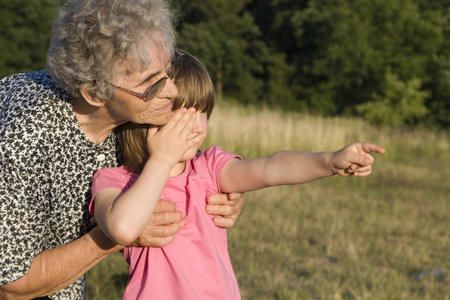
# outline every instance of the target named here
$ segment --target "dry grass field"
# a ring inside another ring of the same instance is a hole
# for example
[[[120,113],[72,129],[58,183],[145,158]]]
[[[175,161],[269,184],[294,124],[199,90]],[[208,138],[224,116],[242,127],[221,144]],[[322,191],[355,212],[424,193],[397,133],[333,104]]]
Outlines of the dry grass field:
[[[209,136],[204,146],[217,144],[226,150],[250,158],[269,154],[280,149],[293,149],[307,151],[320,151],[337,150],[354,141],[370,141],[387,148],[387,154],[376,156],[373,174],[366,178],[352,178],[332,177],[298,186],[274,187],[246,194],[243,212],[236,225],[229,230],[229,249],[243,299],[387,299],[450,299],[450,133],[417,129],[382,129],[371,126],[362,120],[339,118],[325,118],[224,105],[219,104],[212,115],[209,125]],[[121,255],[117,254],[107,259],[88,272],[88,299],[120,299],[127,280],[127,267]]]

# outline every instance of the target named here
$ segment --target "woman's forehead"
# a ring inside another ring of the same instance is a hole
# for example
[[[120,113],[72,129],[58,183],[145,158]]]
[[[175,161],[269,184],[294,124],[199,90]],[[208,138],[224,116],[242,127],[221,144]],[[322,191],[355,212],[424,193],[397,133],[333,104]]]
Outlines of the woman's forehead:
[[[131,58],[133,57],[128,58],[125,62],[119,64],[119,76],[130,79],[135,77],[135,79],[139,78],[139,82],[151,81],[152,77],[159,77],[166,72],[166,68],[170,65],[171,51],[165,47],[154,45],[148,52],[148,59],[144,60],[137,57]]]

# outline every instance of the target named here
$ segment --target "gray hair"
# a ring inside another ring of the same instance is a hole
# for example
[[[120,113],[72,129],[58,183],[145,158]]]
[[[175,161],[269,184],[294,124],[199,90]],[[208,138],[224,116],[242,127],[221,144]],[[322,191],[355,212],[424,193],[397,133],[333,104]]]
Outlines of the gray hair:
[[[64,6],[59,9],[53,24],[52,35],[47,58],[47,71],[58,83],[60,87],[67,91],[72,97],[80,97],[80,89],[84,84],[88,87],[91,94],[103,99],[110,99],[114,93],[113,89],[107,82],[113,81],[119,74],[119,64],[126,63],[127,73],[138,69],[143,70],[147,68],[150,62],[149,55],[151,48],[150,40],[163,49],[172,54],[175,41],[175,19],[166,0],[67,0]]]

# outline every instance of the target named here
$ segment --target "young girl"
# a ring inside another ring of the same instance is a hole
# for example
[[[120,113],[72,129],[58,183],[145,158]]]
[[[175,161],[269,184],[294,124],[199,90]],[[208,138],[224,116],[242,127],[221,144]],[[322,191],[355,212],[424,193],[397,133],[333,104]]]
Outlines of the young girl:
[[[225,152],[216,145],[202,152],[198,150],[206,136],[207,121],[212,111],[215,99],[213,87],[207,71],[197,59],[184,52],[184,57],[175,70],[175,83],[179,90],[179,95],[174,101],[174,109],[187,106],[191,113],[181,118],[176,111],[171,120],[160,129],[143,125],[128,124],[119,129],[118,135],[124,155],[125,166],[100,170],[95,175],[92,187],[93,198],[90,209],[95,215],[98,224],[110,238],[124,245],[134,241],[149,220],[158,199],[162,198],[175,202],[180,210],[185,212],[184,226],[171,244],[162,248],[143,248],[125,247],[124,254],[129,264],[130,280],[123,299],[240,299],[239,289],[228,254],[226,230],[213,225],[212,217],[205,212],[206,198],[213,193],[236,191],[244,192],[277,185],[298,184],[337,174],[344,176],[352,175],[361,177],[370,175],[374,161],[369,152],[384,153],[384,149],[371,143],[355,143],[335,152],[312,153],[291,151],[280,151],[269,156],[250,160],[242,160],[239,156]]]

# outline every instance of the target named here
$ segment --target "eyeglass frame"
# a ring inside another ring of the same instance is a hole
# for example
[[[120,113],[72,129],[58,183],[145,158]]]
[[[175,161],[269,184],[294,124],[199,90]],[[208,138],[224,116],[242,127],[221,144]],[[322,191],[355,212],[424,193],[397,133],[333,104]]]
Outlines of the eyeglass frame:
[[[149,101],[159,94],[164,87],[167,79],[173,79],[174,75],[175,67],[176,65],[184,55],[184,53],[176,49],[174,51],[177,56],[171,63],[170,68],[166,71],[166,75],[162,77],[144,91],[144,93],[139,93],[116,85],[111,83],[107,82],[106,83],[118,89],[128,93],[137,97],[145,101]]]

